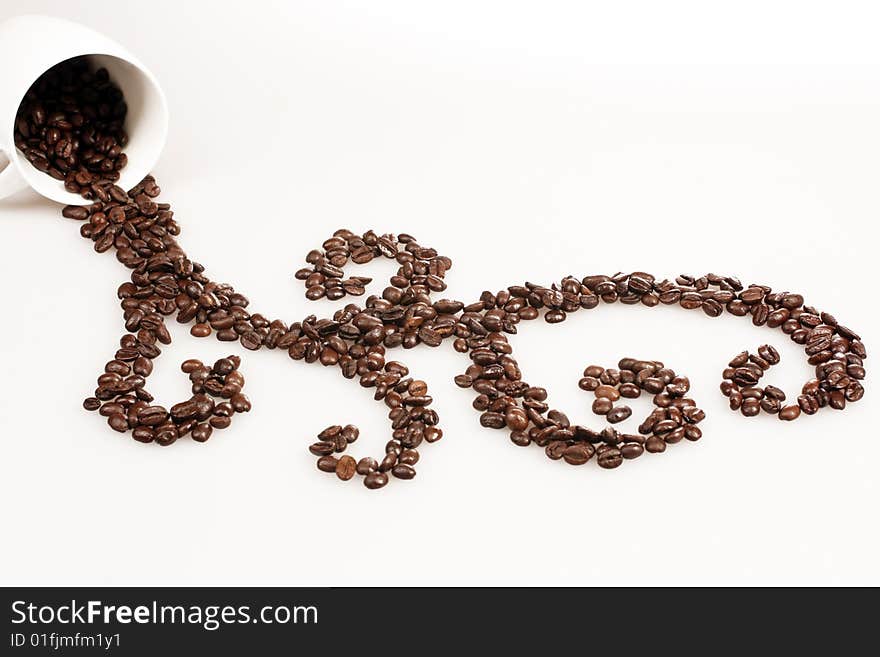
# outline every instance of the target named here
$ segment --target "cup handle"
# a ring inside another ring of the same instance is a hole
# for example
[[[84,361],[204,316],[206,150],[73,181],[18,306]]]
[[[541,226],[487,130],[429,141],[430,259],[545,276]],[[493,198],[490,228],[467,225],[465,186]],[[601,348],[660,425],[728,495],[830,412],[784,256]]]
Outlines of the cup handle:
[[[7,197],[27,187],[27,183],[16,168],[12,163],[9,156],[0,147],[0,199]]]

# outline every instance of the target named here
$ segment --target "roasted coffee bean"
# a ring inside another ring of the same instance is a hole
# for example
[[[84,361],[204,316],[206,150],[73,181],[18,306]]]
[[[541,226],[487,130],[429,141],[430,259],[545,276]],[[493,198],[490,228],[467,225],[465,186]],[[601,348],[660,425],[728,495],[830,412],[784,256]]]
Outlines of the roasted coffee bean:
[[[562,454],[563,459],[568,463],[572,465],[582,465],[586,463],[593,457],[594,449],[589,443],[579,443],[566,447]]]
[[[612,386],[603,384],[597,387],[593,392],[597,398],[604,398],[614,402],[621,398],[620,392]]]
[[[610,410],[606,415],[606,420],[610,423],[614,424],[625,420],[632,415],[632,411],[630,407],[626,406],[619,406]]]
[[[192,439],[198,442],[206,442],[211,437],[213,430],[212,425],[205,423],[200,423],[192,429],[191,434]]]
[[[155,428],[154,433],[154,439],[157,444],[161,446],[169,446],[178,440],[179,436],[178,429],[174,423],[166,423]]]
[[[775,386],[769,385],[764,388],[764,392],[765,396],[781,401],[785,400],[786,396],[784,391]]]
[[[359,429],[355,426],[350,424],[343,427],[340,434],[344,440],[348,443],[354,443],[358,439],[359,435]]]
[[[340,480],[347,481],[354,477],[357,469],[357,463],[354,458],[348,455],[343,455],[335,465],[335,473]]]
[[[621,397],[633,399],[639,397],[641,393],[639,386],[632,383],[624,383],[619,386],[618,390]]]
[[[862,399],[864,395],[864,387],[859,382],[855,381],[846,387],[845,396],[846,401],[851,402],[856,402]]]
[[[761,409],[759,400],[754,398],[747,398],[742,401],[742,404],[740,410],[745,417],[753,417],[759,414]]]
[[[133,439],[142,443],[150,443],[155,440],[155,436],[154,432],[150,427],[138,426],[133,429],[132,434]]]
[[[562,440],[552,440],[545,446],[545,454],[552,460],[558,460],[562,458],[568,447],[567,443]]]
[[[388,482],[388,476],[382,472],[371,472],[365,476],[364,481],[365,486],[369,489],[378,489],[384,487]]]
[[[118,432],[126,432],[129,428],[128,422],[125,416],[121,413],[116,413],[108,416],[108,425],[114,430]]]
[[[611,411],[613,407],[613,402],[609,399],[602,397],[595,399],[592,405],[592,409],[593,413],[600,415],[605,415]]]
[[[746,387],[740,389],[740,393],[744,399],[754,399],[761,400],[764,396],[764,389],[760,387]]]
[[[579,382],[579,386],[582,390],[589,391],[595,391],[600,385],[598,378],[592,377],[583,377]]]
[[[202,338],[210,336],[212,332],[212,330],[210,326],[206,324],[196,324],[191,328],[190,333],[195,337]]]
[[[611,447],[598,453],[597,461],[600,467],[607,469],[612,469],[618,467],[622,464],[623,458],[622,452],[618,448]]]
[[[517,407],[512,407],[507,410],[505,414],[505,420],[507,427],[513,431],[523,431],[528,427],[529,423],[528,417],[525,411]]]
[[[156,426],[163,423],[168,417],[168,413],[164,407],[158,406],[149,406],[140,411],[137,416],[138,421],[142,424],[148,426]]]
[[[403,464],[398,464],[392,468],[391,472],[394,477],[406,480],[415,478],[416,470],[411,465]]]
[[[643,454],[645,450],[644,446],[638,442],[625,442],[620,448],[621,454],[624,459],[631,460],[637,458]]]
[[[815,396],[806,394],[801,394],[797,399],[798,405],[803,413],[807,415],[812,415],[819,411],[819,405]]]
[[[309,448],[309,451],[316,456],[325,456],[333,454],[335,450],[335,446],[333,442],[325,441],[314,442]]]
[[[334,455],[321,456],[317,461],[317,468],[323,472],[334,473],[336,472],[339,461]],[[347,459],[351,457],[343,457]]]
[[[493,412],[486,412],[481,415],[480,420],[481,425],[488,428],[499,429],[505,427],[505,416],[499,413]]]
[[[779,419],[789,421],[797,419],[801,413],[801,409],[799,405],[788,405],[783,407],[779,410],[778,415]]]
[[[376,460],[370,457],[364,457],[357,462],[356,471],[358,475],[367,475],[378,471],[379,464]]]
[[[646,441],[645,446],[645,450],[651,453],[662,453],[666,448],[666,442],[661,438],[657,436],[650,436]]]
[[[842,410],[846,407],[846,402],[845,393],[840,390],[834,390],[830,392],[830,399],[829,406],[836,410]]]
[[[391,452],[387,452],[380,463],[378,470],[383,473],[386,472],[391,471],[397,463],[398,458],[398,454],[395,450]]]
[[[759,355],[765,360],[772,365],[780,363],[780,357],[776,349],[770,345],[762,345],[758,350]]]

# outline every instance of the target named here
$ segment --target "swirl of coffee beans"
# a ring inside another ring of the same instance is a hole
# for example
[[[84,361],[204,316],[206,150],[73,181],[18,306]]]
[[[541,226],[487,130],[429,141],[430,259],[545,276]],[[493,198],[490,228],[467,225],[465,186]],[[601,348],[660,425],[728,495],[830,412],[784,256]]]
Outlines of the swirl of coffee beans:
[[[753,325],[779,328],[805,350],[816,376],[804,385],[796,404],[782,405],[786,394],[775,386],[757,386],[762,374],[780,358],[771,345],[737,355],[723,374],[722,392],[730,398],[730,407],[749,417],[763,411],[788,421],[828,406],[839,410],[863,397],[865,348],[858,335],[830,315],[805,304],[802,296],[759,285],[744,286],[736,278],[711,274],[659,280],[644,272],[564,278],[548,287],[529,283],[483,294],[473,303],[431,297],[446,290],[445,276],[453,262],[410,236],[339,230],[306,257],[307,266],[296,273],[309,300],[364,296],[370,277],[344,275],[348,263],[365,264],[378,257],[395,260],[400,267],[381,294],[368,296],[363,305],[347,304],[328,319],[310,316],[292,324],[248,310],[249,300],[231,286],[209,280],[203,266],[189,259],[175,239],[181,233],[170,205],[154,201],[161,191],[151,175],[127,192],[115,184],[126,163],[124,123],[127,109],[121,92],[104,69],[93,70],[84,57],[63,62],[41,76],[24,97],[17,116],[15,143],[30,162],[91,203],[63,208],[63,216],[82,222],[80,232],[100,254],[115,248],[116,257],[132,274],[118,289],[126,332],[84,407],[103,415],[113,430],[132,433],[135,440],[167,446],[186,436],[202,443],[231,424],[233,415],[251,410],[238,357],[233,355],[209,365],[189,359],[181,367],[192,383],[192,397],[168,408],[156,404],[145,386],[162,346],[172,341],[164,319],[174,314],[178,323],[191,324],[191,335],[239,343],[247,350],[274,349],[286,352],[291,359],[337,367],[345,378],[356,379],[387,407],[392,433],[381,459],[341,455],[360,435],[355,425],[334,425],[322,431],[310,448],[319,469],[347,482],[359,474],[368,489],[384,488],[390,478],[413,479],[421,443],[434,443],[443,436],[426,382],[412,377],[404,364],[386,359],[387,348],[437,347],[446,339],[473,362],[454,382],[477,393],[473,403],[483,427],[508,431],[515,446],[541,445],[549,458],[580,466],[593,459],[608,470],[648,452],[663,452],[668,444],[699,440],[704,413],[688,395],[691,383],[661,362],[623,358],[617,368],[587,367],[578,386],[594,393],[593,412],[604,417],[608,425],[598,431],[571,423],[565,414],[548,406],[546,389],[525,383],[506,334],[515,334],[520,321],[539,319],[555,325],[576,311],[594,309],[601,303],[672,305],[718,317],[723,313],[750,317]],[[615,401],[638,398],[643,391],[652,395],[655,408],[634,434],[622,434],[613,426],[631,416],[631,408]]]

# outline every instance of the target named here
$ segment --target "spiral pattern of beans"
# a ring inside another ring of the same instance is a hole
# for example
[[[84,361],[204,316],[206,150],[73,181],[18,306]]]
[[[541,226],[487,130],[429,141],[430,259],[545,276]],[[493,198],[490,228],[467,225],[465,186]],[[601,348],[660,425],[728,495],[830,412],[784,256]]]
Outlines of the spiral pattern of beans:
[[[83,407],[100,413],[115,432],[130,433],[136,441],[168,446],[188,436],[201,443],[230,426],[235,415],[252,410],[236,354],[207,365],[191,358],[181,365],[192,385],[192,396],[169,407],[156,404],[146,385],[162,346],[171,343],[166,317],[191,326],[192,336],[239,343],[245,350],[274,349],[294,360],[337,368],[346,379],[355,379],[387,408],[392,434],[380,458],[340,456],[360,435],[353,425],[327,427],[310,448],[320,469],[347,481],[359,475],[368,489],[383,488],[391,478],[413,479],[421,445],[435,442],[443,436],[427,383],[412,376],[404,363],[387,359],[389,349],[440,346],[447,340],[472,362],[455,380],[457,386],[473,389],[482,427],[507,431],[515,446],[542,446],[549,458],[580,466],[592,460],[607,469],[684,440],[699,440],[704,413],[689,396],[690,381],[659,361],[623,357],[615,367],[587,366],[578,385],[595,396],[593,410],[607,422],[600,430],[572,424],[563,412],[549,407],[546,389],[525,382],[507,337],[524,321],[563,322],[573,313],[608,304],[674,305],[716,318],[725,313],[750,319],[754,325],[778,329],[803,348],[816,376],[803,384],[794,402],[779,387],[758,385],[765,371],[780,361],[776,349],[768,344],[735,355],[723,373],[722,392],[745,417],[768,412],[787,422],[827,407],[838,410],[863,398],[865,348],[857,334],[830,315],[806,304],[803,296],[714,274],[661,279],[644,272],[568,277],[547,286],[527,283],[484,294],[470,304],[440,297],[453,261],[409,236],[339,230],[306,256],[306,266],[295,274],[304,283],[307,300],[365,296],[370,277],[345,275],[345,267],[382,258],[394,260],[399,267],[381,294],[368,296],[362,305],[347,302],[329,318],[312,315],[292,323],[252,311],[248,299],[229,285],[212,281],[176,242],[181,229],[169,204],[156,202],[160,189],[151,175],[128,192],[115,185],[125,164],[124,98],[103,70],[92,72],[83,60],[71,60],[45,73],[24,98],[16,125],[16,145],[37,168],[64,182],[65,188],[82,196],[90,204],[65,207],[63,216],[81,222],[81,235],[93,241],[97,253],[111,251],[132,274],[117,290],[126,331]],[[613,425],[632,414],[628,406],[614,403],[650,394],[655,408],[634,434],[621,434]]]

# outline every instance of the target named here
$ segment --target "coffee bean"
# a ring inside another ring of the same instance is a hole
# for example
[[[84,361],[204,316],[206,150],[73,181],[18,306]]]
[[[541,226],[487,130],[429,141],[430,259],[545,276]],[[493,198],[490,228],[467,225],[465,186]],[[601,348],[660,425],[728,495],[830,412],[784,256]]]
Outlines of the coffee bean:
[[[415,469],[411,465],[403,464],[397,464],[391,471],[392,475],[397,478],[406,480],[411,479],[415,477],[416,473]]]
[[[158,406],[149,406],[140,411],[137,416],[138,421],[142,424],[148,426],[156,426],[163,423],[168,417],[168,413],[164,407]]]
[[[179,437],[178,429],[174,423],[166,423],[155,428],[154,433],[154,439],[157,444],[161,446],[166,447],[176,442]]]
[[[378,463],[375,459],[368,457],[364,457],[357,462],[356,470],[357,474],[363,475],[367,475],[378,471]]]
[[[607,413],[606,418],[608,422],[614,424],[623,421],[631,416],[632,412],[631,408],[627,406],[619,406],[612,409]]]
[[[385,473],[391,471],[396,464],[397,464],[398,456],[397,452],[387,452],[380,463],[378,468],[379,472]]]
[[[121,413],[116,413],[108,416],[108,425],[114,430],[118,432],[127,432],[129,428],[128,422],[125,416]]]
[[[572,465],[582,465],[588,462],[593,457],[594,450],[589,443],[580,443],[572,445],[566,447],[562,454],[562,456],[566,462]]]
[[[504,415],[494,412],[485,412],[480,417],[480,421],[481,425],[488,428],[499,429],[504,427],[506,422]]]
[[[597,461],[600,467],[607,469],[612,469],[620,466],[623,460],[622,452],[616,448],[610,448],[598,453]]]
[[[785,400],[786,396],[784,392],[776,386],[769,385],[764,388],[764,394],[769,397],[781,401]]]
[[[645,446],[645,450],[651,453],[660,453],[666,450],[666,444],[664,440],[657,436],[650,436],[646,441]]]
[[[862,399],[864,395],[864,387],[856,381],[854,381],[846,388],[845,395],[846,402],[856,402]]]
[[[585,377],[580,379],[579,384],[578,384],[581,389],[587,391],[595,391],[599,387],[600,383],[598,379],[594,377]]]
[[[742,401],[742,404],[740,410],[745,417],[753,417],[759,414],[761,409],[759,400],[754,398],[747,398]]]
[[[609,385],[603,385],[598,386],[594,391],[594,394],[599,398],[604,398],[613,402],[621,398],[620,392],[615,388]]]
[[[830,392],[830,401],[829,405],[836,410],[842,410],[846,407],[846,402],[845,393],[840,390],[835,390]]]
[[[351,479],[355,475],[357,468],[357,463],[354,458],[348,455],[341,456],[335,466],[335,473],[340,480],[346,481]]]
[[[365,476],[364,481],[365,486],[369,489],[378,489],[384,487],[388,482],[388,476],[382,472],[371,472]]]
[[[331,473],[335,473],[336,471],[339,460],[335,456],[329,455],[320,457],[317,461],[317,466],[320,471]]]
[[[592,409],[593,413],[600,415],[605,415],[611,411],[613,407],[613,402],[609,399],[602,397],[595,399],[592,405]]]
[[[552,440],[545,446],[545,454],[552,460],[557,460],[562,459],[564,454],[568,447],[567,443],[562,440]]]
[[[621,397],[633,399],[637,398],[641,395],[641,390],[638,385],[636,385],[633,383],[624,383],[619,386],[618,390]]]
[[[311,444],[308,451],[317,456],[325,456],[333,454],[335,450],[335,446],[333,442],[325,441],[321,441]]]
[[[528,427],[529,423],[528,417],[525,411],[517,407],[513,407],[508,409],[505,415],[505,420],[507,427],[513,431],[523,431]]]
[[[192,439],[198,442],[206,442],[211,437],[213,430],[212,425],[205,423],[199,423],[196,427],[192,429],[191,434]]]
[[[789,421],[793,420],[798,418],[801,413],[801,409],[799,405],[788,405],[780,408],[778,415],[779,419]]]
[[[340,434],[347,443],[354,443],[358,439],[359,435],[359,429],[355,426],[350,424],[343,427]]]

